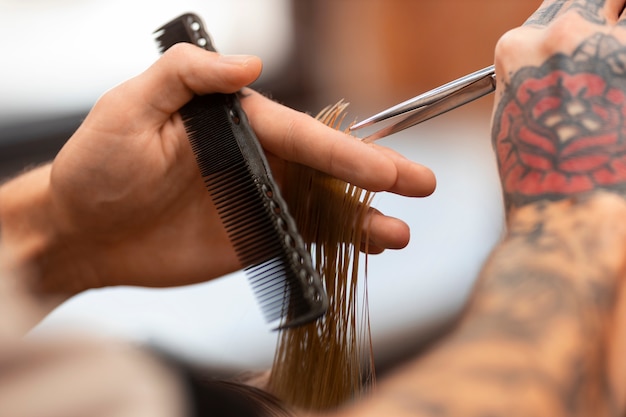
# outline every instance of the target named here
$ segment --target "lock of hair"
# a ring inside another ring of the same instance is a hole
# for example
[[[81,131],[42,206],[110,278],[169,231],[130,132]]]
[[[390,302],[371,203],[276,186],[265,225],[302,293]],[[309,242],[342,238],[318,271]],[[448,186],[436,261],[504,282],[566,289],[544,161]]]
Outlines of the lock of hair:
[[[367,305],[367,289],[359,283],[359,264],[362,260],[360,249],[367,237],[364,228],[373,194],[360,188],[305,166],[292,163],[288,167],[285,183],[283,187],[285,197],[322,281],[329,298],[329,307],[326,314],[315,322],[298,328],[281,330],[269,383],[269,391],[291,407],[309,411],[321,411],[331,409],[366,392],[374,383],[375,378],[372,354]],[[346,103],[340,102],[323,110],[316,118],[338,130],[345,119]]]

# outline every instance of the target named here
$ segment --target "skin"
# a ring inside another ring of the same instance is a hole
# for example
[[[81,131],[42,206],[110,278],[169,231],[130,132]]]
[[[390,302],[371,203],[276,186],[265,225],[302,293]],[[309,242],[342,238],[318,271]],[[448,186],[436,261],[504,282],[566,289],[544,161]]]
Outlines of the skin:
[[[237,270],[241,267],[199,174],[178,110],[195,95],[216,92],[233,93],[256,79],[261,72],[261,60],[251,56],[222,56],[185,43],[170,49],[147,71],[104,94],[79,128],[52,162],[10,181],[0,188],[0,223],[3,241],[18,263],[30,266],[35,273],[29,288],[53,307],[69,297],[88,289],[114,285],[165,286],[185,285],[209,280]],[[392,192],[408,196],[427,196],[435,189],[435,178],[430,170],[380,146],[367,145],[352,137],[325,126],[311,117],[280,105],[247,88],[241,102],[280,182],[281,168],[286,159],[308,165],[371,190]],[[404,247],[409,241],[409,228],[404,222],[372,210],[370,228],[372,252]]]

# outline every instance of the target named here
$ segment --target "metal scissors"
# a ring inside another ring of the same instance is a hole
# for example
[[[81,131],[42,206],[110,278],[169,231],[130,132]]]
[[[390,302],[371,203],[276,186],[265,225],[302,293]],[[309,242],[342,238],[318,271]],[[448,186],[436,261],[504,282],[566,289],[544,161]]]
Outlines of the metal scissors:
[[[363,138],[363,142],[372,142],[420,123],[475,100],[494,91],[496,83],[494,66],[490,66],[445,84],[392,107],[351,126],[349,130],[354,131],[385,122],[389,121],[388,125]]]

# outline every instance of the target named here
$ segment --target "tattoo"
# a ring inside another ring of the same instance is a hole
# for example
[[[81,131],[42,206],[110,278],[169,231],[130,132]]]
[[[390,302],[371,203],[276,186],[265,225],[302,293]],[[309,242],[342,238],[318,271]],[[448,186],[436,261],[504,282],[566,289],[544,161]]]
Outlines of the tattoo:
[[[609,35],[597,34],[578,47],[572,55],[557,54],[538,67],[526,67],[514,74],[506,88],[506,92],[495,113],[493,131],[494,145],[497,151],[506,204],[510,206],[519,206],[544,199],[555,200],[566,198],[573,194],[602,189],[623,193],[626,189],[626,81],[623,76],[626,72],[626,48],[617,40]]]
[[[605,17],[602,17],[602,8],[605,6],[606,0],[585,0],[582,4],[577,2],[570,6],[573,9],[577,9],[579,14],[585,19],[592,23],[603,25],[607,22]]]
[[[620,405],[606,371],[617,364],[610,363],[605,349],[616,304],[621,272],[621,266],[614,268],[601,256],[607,249],[598,243],[607,240],[607,235],[597,235],[598,225],[605,221],[589,220],[598,195],[589,195],[555,203],[539,202],[525,208],[522,216],[515,216],[510,223],[507,237],[497,248],[483,270],[475,293],[457,326],[431,355],[424,358],[423,365],[408,384],[399,384],[388,394],[392,402],[405,412],[417,416],[444,417],[511,417],[537,415],[564,416],[602,416],[617,415]]]
[[[609,72],[611,77],[619,76],[622,77],[626,75],[626,47],[614,37],[599,33],[590,37],[587,41],[577,48],[573,54],[573,59],[581,63],[603,62],[609,66]]]
[[[575,317],[578,305],[577,301],[578,293],[568,285],[568,278],[547,269],[532,267],[520,268],[518,264],[514,268],[499,267],[497,280],[487,280],[480,286],[481,298],[490,298],[490,305],[487,310],[477,307],[480,311],[477,319],[459,333],[460,340],[482,339],[495,337],[523,343],[539,344],[549,333],[554,327],[554,320],[564,317]],[[532,305],[528,300],[533,300]]]
[[[541,8],[532,15],[523,25],[533,25],[544,26],[551,22],[558,14],[562,9],[567,0],[560,0],[556,2],[545,7]]]

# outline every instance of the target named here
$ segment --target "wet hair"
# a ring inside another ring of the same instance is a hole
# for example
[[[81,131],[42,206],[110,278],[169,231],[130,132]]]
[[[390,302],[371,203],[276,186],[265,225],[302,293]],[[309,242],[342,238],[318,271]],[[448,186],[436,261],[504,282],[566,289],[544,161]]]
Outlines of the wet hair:
[[[329,410],[361,395],[374,383],[374,371],[371,348],[366,287],[359,285],[359,264],[362,260],[360,249],[363,242],[367,242],[365,223],[373,194],[367,191],[326,174],[302,165],[291,163],[287,166],[283,187],[285,197],[328,293],[330,306],[326,315],[317,321],[308,325],[281,331],[268,386],[269,391],[291,407],[308,411]],[[340,102],[323,110],[316,118],[338,130],[345,119],[346,103]],[[345,140],[359,140],[347,136]]]

